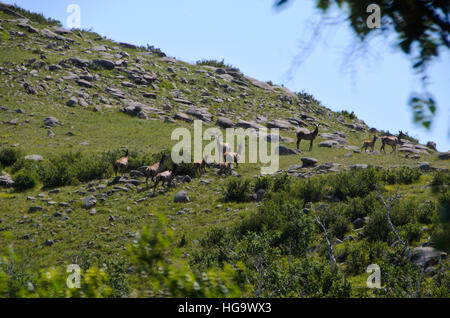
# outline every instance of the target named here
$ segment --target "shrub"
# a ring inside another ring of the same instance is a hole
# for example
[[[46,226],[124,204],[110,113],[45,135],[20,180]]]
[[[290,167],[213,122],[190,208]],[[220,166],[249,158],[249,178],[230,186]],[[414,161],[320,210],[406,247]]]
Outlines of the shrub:
[[[84,154],[80,152],[70,152],[59,155],[56,155],[50,158],[42,164],[42,167],[39,171],[40,178],[45,188],[49,188],[70,185],[75,185],[81,182],[88,182],[93,180],[111,177],[113,169],[111,163],[113,156],[111,152],[103,153],[99,155],[88,154]]]
[[[439,218],[436,223],[436,230],[432,236],[432,241],[435,242],[436,247],[445,251],[448,252],[450,251],[450,189],[447,189],[442,195],[439,199]]]
[[[373,213],[364,229],[364,234],[367,239],[372,242],[379,241],[387,241],[391,229],[389,226],[387,219],[386,212],[380,209]]]
[[[353,110],[351,113],[345,110],[344,110],[339,113],[337,113],[352,120],[356,119],[357,117],[354,112]]]
[[[392,185],[395,184],[410,184],[415,182],[419,179],[422,174],[419,169],[404,166],[396,169],[389,169],[384,171],[382,179],[385,182]]]
[[[27,160],[23,158],[19,158],[11,168],[11,173],[14,174],[20,171],[21,170],[27,170],[35,172],[37,174],[41,166],[41,163],[36,161],[31,160]]]
[[[343,174],[338,174],[328,177],[328,184],[332,187],[334,195],[341,200],[346,200],[349,198],[359,197],[363,197],[367,196],[371,192],[377,190],[379,187],[380,176],[378,171],[374,168],[369,168],[364,170],[353,170],[347,173]]]
[[[416,221],[416,217],[418,208],[416,200],[412,199],[407,199],[409,200],[404,200],[396,202],[392,205],[390,215],[391,220],[394,226],[401,226],[405,225],[409,223],[413,223]]]
[[[236,178],[232,178],[228,183],[225,188],[224,194],[224,198],[226,201],[241,202],[245,202],[249,200],[251,185],[251,184],[250,180],[246,179]]]
[[[306,180],[302,180],[298,183],[296,188],[296,192],[300,198],[304,200],[304,202],[319,202],[323,198],[324,194],[325,183],[323,178],[313,178]]]
[[[290,190],[291,184],[291,179],[287,173],[285,173],[276,177],[274,181],[273,188],[274,190],[275,188],[277,192],[287,191],[286,192]]]
[[[5,148],[0,151],[0,162],[2,166],[7,167],[11,166],[18,160],[20,156],[20,152],[17,150],[13,148]]]
[[[349,220],[345,213],[346,204],[335,204],[335,205],[328,207],[318,211],[317,213],[320,219],[322,224],[326,227],[327,231],[339,239],[343,239],[346,233],[351,229],[351,225]],[[322,229],[319,230],[322,231]]]
[[[419,241],[422,235],[423,230],[422,232],[421,226],[417,223],[410,223],[398,228],[399,234],[401,236],[403,240],[408,241],[408,243],[413,244]]]
[[[450,185],[450,171],[438,171],[434,173],[433,178],[431,185],[433,189],[433,191],[438,192],[442,190]]]
[[[15,190],[19,191],[23,191],[34,188],[36,186],[37,182],[37,177],[34,172],[27,170],[21,170],[21,171],[17,173],[14,177],[14,186]]]
[[[203,65],[210,66],[218,68],[225,68],[223,69],[231,68],[235,68],[231,65],[229,65],[225,63],[224,59],[222,59],[222,61],[204,59],[204,60],[197,61],[196,65]]]
[[[272,182],[272,178],[268,176],[261,176],[256,179],[254,189],[255,187],[255,192],[262,189],[268,191],[271,189]]]
[[[432,224],[436,219],[438,215],[437,210],[437,206],[435,202],[433,201],[428,201],[418,207],[416,214],[417,221],[424,224]]]

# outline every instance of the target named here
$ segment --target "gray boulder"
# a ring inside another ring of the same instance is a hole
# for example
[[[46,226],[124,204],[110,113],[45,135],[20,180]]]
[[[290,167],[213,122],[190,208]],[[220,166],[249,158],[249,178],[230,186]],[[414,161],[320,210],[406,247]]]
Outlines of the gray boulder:
[[[442,152],[444,153],[439,153],[438,158],[441,160],[450,160],[450,152]]]
[[[93,196],[91,195],[82,199],[82,204],[84,208],[88,209],[94,207],[97,203],[97,199]]]
[[[217,121],[217,125],[222,128],[232,128],[233,126],[233,122],[228,118],[222,117],[218,117]]]
[[[299,151],[295,149],[289,148],[283,145],[279,145],[276,151],[279,155],[283,156],[292,155],[297,155],[301,153]]]
[[[425,266],[425,268],[426,268],[430,266],[435,265],[439,262],[439,258],[443,256],[444,256],[445,258],[446,254],[437,250],[432,247],[418,247],[413,249],[412,253],[411,262],[415,265]]]
[[[56,126],[60,124],[58,119],[54,117],[47,117],[44,121],[45,126],[50,127],[52,127]]]
[[[9,174],[3,172],[1,176],[0,177],[0,187],[9,188],[14,186],[14,182]]]
[[[301,160],[303,163],[303,167],[313,167],[317,165],[318,161],[317,159],[313,158],[301,158]]]
[[[175,203],[185,203],[190,202],[190,200],[186,191],[181,191],[177,193],[174,200]]]

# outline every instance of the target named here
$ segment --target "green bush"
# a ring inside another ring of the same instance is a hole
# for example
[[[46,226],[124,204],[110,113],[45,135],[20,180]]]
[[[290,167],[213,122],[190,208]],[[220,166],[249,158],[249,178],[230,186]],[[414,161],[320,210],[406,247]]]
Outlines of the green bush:
[[[423,204],[419,206],[416,212],[416,217],[418,222],[425,224],[431,224],[436,220],[438,216],[436,203],[433,201],[428,201]]]
[[[225,63],[224,59],[221,61],[204,59],[196,62],[197,65],[203,65],[210,66],[218,68],[223,68],[225,69],[230,68],[234,68],[233,66]]]
[[[450,185],[450,171],[438,171],[434,173],[433,178],[431,185],[434,191],[438,192],[444,189]]]
[[[326,228],[329,233],[335,237],[342,240],[346,233],[351,230],[351,225],[350,221],[345,212],[346,205],[341,203],[342,204],[336,204],[323,209],[317,211],[317,215],[319,216],[321,222]],[[322,229],[319,230],[322,231]]]
[[[226,201],[239,202],[245,202],[249,201],[251,190],[251,183],[249,179],[236,178],[230,180],[226,186],[224,192],[224,198]]]
[[[275,178],[273,184],[273,189],[276,189],[277,192],[281,192],[283,191],[287,192],[290,190],[291,186],[292,180],[287,173],[283,173]]]
[[[409,244],[414,244],[420,241],[423,232],[419,223],[409,223],[405,225],[398,228],[399,234],[402,238],[403,240],[408,241]]]
[[[325,183],[323,178],[313,178],[306,180],[301,180],[297,185],[295,190],[298,196],[306,202],[319,202],[324,196]]]
[[[395,184],[410,184],[415,182],[419,179],[422,174],[419,169],[404,166],[396,169],[389,169],[384,171],[382,179],[385,182],[392,185]]]
[[[388,224],[386,212],[380,209],[375,212],[370,216],[369,220],[364,228],[364,234],[367,239],[372,242],[381,241],[387,241],[391,229]]]
[[[20,157],[20,151],[17,150],[13,148],[5,148],[0,151],[0,162],[2,166],[7,167],[12,166]]]
[[[436,223],[436,229],[432,236],[432,241],[435,242],[436,247],[447,252],[450,252],[450,189],[447,189],[442,195],[439,199],[439,218]]]
[[[71,152],[58,155],[56,155],[43,162],[42,167],[39,171],[40,178],[45,188],[49,188],[70,185],[75,185],[81,182],[87,182],[94,180],[110,177],[113,173],[113,169],[111,163],[111,153],[103,153],[99,155],[77,152]]]
[[[416,217],[418,209],[418,205],[416,199],[409,199],[405,200],[398,201],[393,204],[391,208],[390,217],[392,222],[394,226],[401,226],[405,225],[409,223],[413,223],[416,221]]]
[[[379,171],[374,168],[363,169],[365,170],[359,169],[353,170],[347,173],[339,174],[334,175],[327,178],[328,184],[332,187],[332,191],[335,196],[341,200],[346,200],[349,198],[360,197],[364,197],[373,191],[377,190],[380,186],[379,182],[380,180],[380,176]]]
[[[37,177],[34,172],[26,170],[22,170],[15,175],[14,176],[14,187],[16,191],[23,191],[31,189],[35,187],[37,183]]]
[[[271,189],[272,183],[272,178],[269,176],[261,176],[256,179],[254,189],[255,187],[255,192],[262,189],[268,191]]]
[[[339,114],[352,120],[357,119],[357,117],[354,112],[353,110],[351,113],[345,110],[342,111],[336,114]]]
[[[372,214],[373,212],[382,207],[380,202],[377,198],[377,193],[373,192],[363,198],[356,197],[356,198],[349,199],[345,209],[345,213],[349,218],[352,222],[353,221],[358,218],[363,218]]]

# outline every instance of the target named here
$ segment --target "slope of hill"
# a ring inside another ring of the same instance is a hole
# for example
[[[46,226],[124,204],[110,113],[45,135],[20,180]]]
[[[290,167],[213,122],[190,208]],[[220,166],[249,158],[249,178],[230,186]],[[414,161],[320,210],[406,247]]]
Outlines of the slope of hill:
[[[406,137],[393,154],[379,152],[380,140],[374,152],[361,152],[362,142],[382,133],[346,113],[336,114],[306,93],[294,93],[285,88],[247,77],[236,68],[224,68],[207,65],[193,65],[165,56],[160,50],[118,43],[88,31],[63,29],[59,23],[11,6],[0,4],[0,172],[0,233],[16,253],[2,252],[13,261],[0,263],[0,271],[7,279],[6,297],[32,295],[61,297],[72,295],[55,282],[64,278],[65,266],[77,263],[84,272],[98,278],[97,294],[81,289],[82,296],[264,296],[268,297],[375,296],[448,296],[449,287],[446,233],[448,223],[438,217],[448,212],[449,153],[439,153]],[[174,128],[183,127],[193,131],[193,119],[202,120],[204,127],[280,128],[280,170],[275,176],[260,176],[260,164],[244,164],[234,169],[233,176],[222,175],[219,169],[211,167],[201,176],[192,165],[184,165],[173,186],[155,191],[144,181],[143,168],[159,161],[161,152],[168,152],[175,143],[170,139]],[[313,127],[320,123],[320,132],[311,151],[304,140],[297,152],[295,129]],[[383,289],[368,289],[366,267],[371,264],[381,265]],[[114,178],[113,163],[121,156],[120,147],[130,149],[130,161],[123,177]],[[39,270],[53,267],[62,270],[49,280],[39,276]],[[198,279],[201,288],[195,290],[183,276],[188,272]],[[209,283],[200,282],[201,272],[212,269]],[[388,210],[381,201],[395,198]],[[158,216],[164,216],[167,224],[162,229]],[[27,290],[27,282],[32,282],[39,288]],[[165,270],[157,275],[154,269],[158,264]],[[183,204],[174,202],[175,195],[182,197]],[[214,275],[221,277],[216,285],[211,282]],[[185,286],[174,288],[172,280]],[[147,225],[151,230],[138,234]],[[147,278],[154,274],[156,282]]]

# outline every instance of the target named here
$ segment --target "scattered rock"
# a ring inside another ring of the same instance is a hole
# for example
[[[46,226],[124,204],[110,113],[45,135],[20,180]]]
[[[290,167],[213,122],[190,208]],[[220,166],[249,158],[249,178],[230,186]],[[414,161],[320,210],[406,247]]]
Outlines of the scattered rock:
[[[185,203],[190,202],[190,200],[186,191],[182,191],[178,192],[174,199],[175,203]]]
[[[425,269],[438,263],[441,256],[446,256],[446,254],[437,250],[432,247],[417,247],[413,249],[412,254],[411,260],[414,265],[426,266],[425,267]]]
[[[34,213],[40,211],[41,211],[44,209],[40,206],[33,206],[29,208],[28,213]]]
[[[318,161],[317,159],[313,158],[301,158],[301,160],[303,163],[303,167],[313,167],[317,165]]]
[[[356,229],[360,229],[365,226],[366,223],[364,219],[358,218],[357,219],[353,221],[354,228]]]
[[[91,195],[82,199],[82,203],[84,208],[88,209],[95,206],[97,203],[97,199],[93,196]]]
[[[218,117],[217,121],[217,125],[222,128],[226,129],[227,128],[232,128],[233,126],[233,121],[228,118],[222,117]]]
[[[282,156],[289,155],[299,155],[300,153],[299,151],[295,149],[289,148],[283,145],[279,145],[279,146],[276,150],[277,153]]]
[[[54,127],[60,124],[58,119],[54,117],[47,117],[44,121],[45,126],[48,127]]]
[[[5,172],[4,171],[0,177],[0,187],[9,188],[14,186],[14,182],[10,175]]]
[[[444,153],[439,153],[438,158],[441,160],[450,160],[450,152],[442,152]]]

